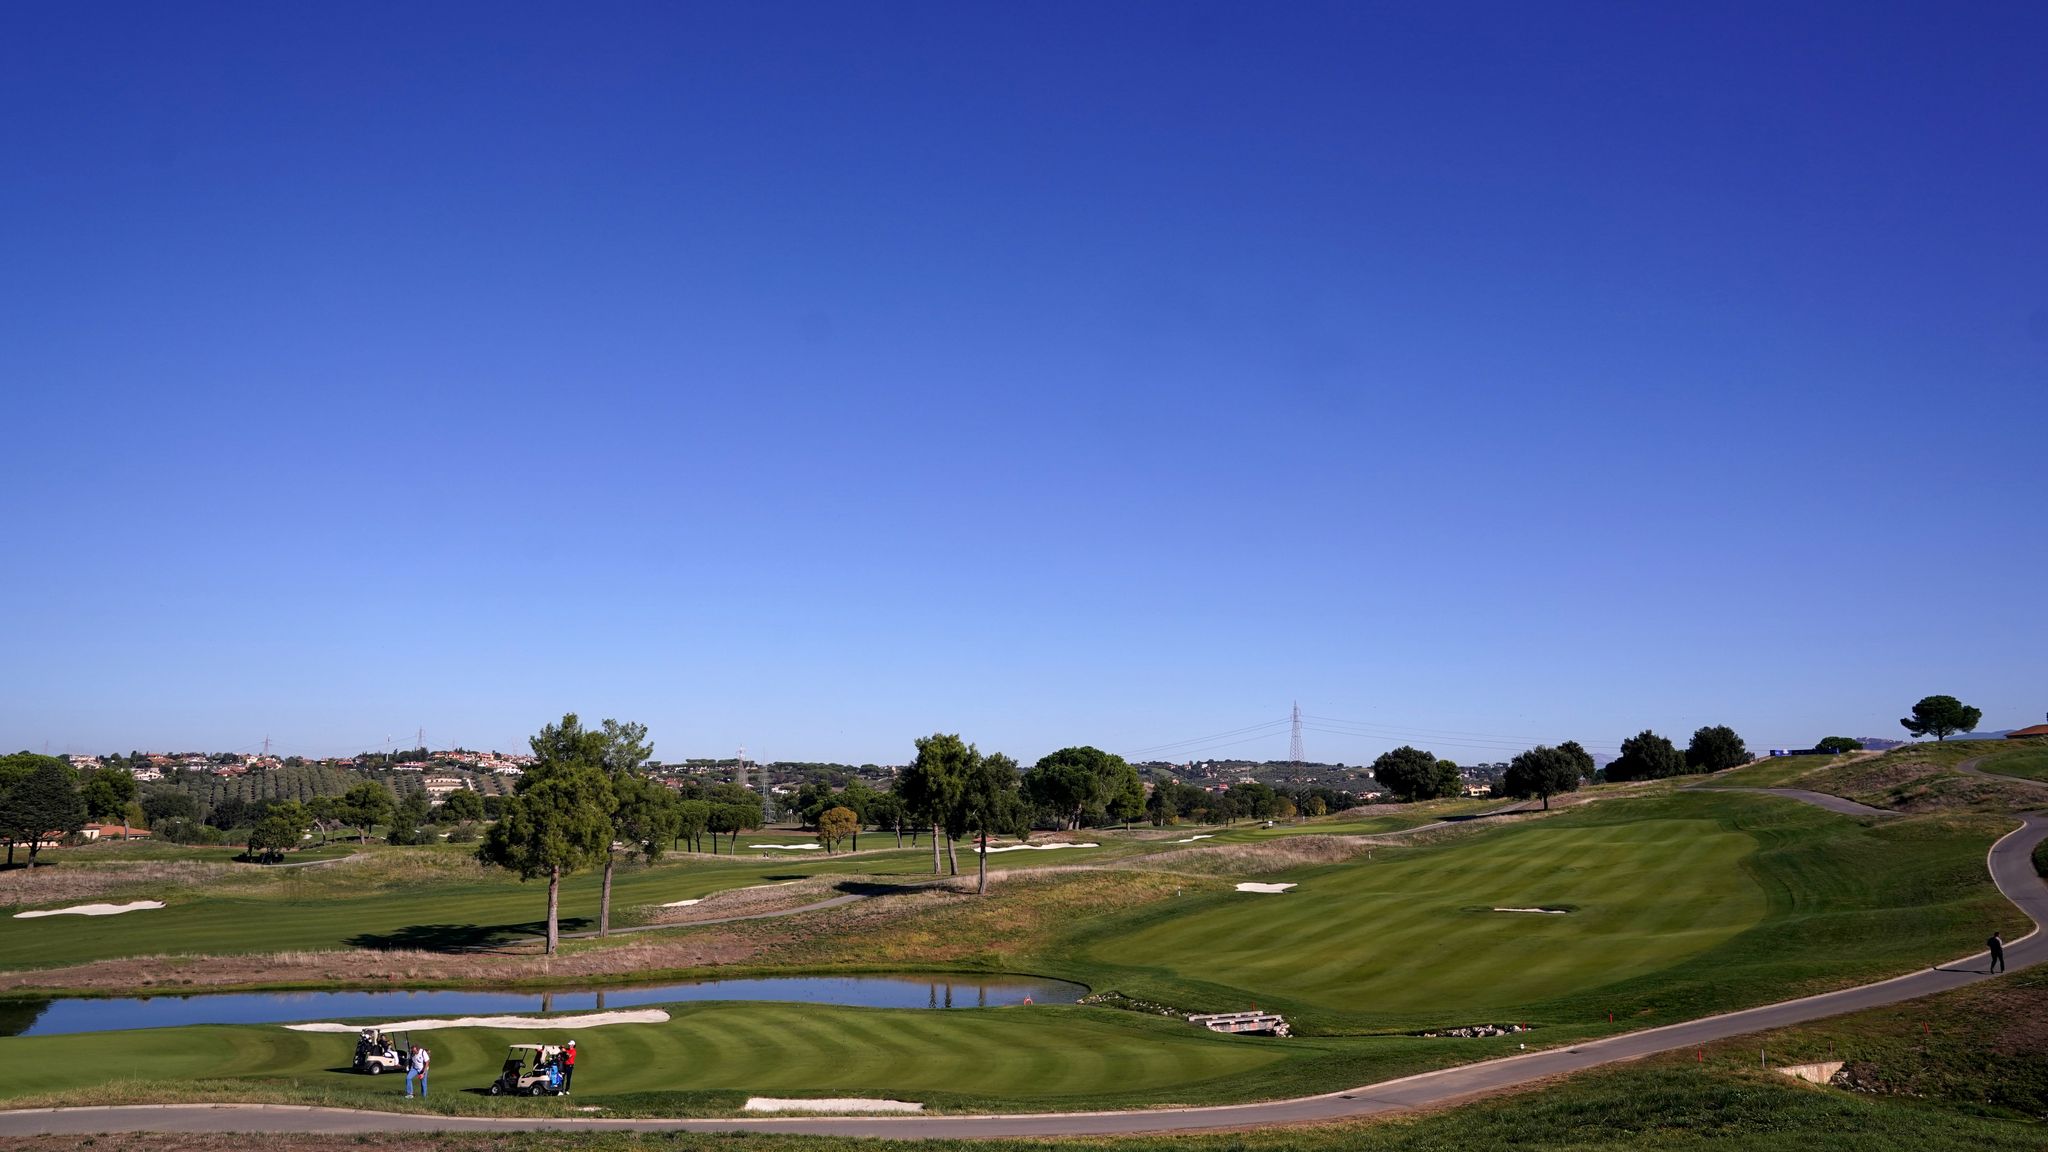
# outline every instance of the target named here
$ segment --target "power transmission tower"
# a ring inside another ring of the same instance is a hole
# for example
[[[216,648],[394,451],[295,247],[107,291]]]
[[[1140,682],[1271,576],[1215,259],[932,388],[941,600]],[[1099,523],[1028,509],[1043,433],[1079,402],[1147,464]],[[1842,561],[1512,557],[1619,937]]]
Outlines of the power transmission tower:
[[[262,751],[262,758],[269,759],[271,744],[271,739],[267,734],[263,740]]]
[[[424,738],[424,729],[422,725],[416,732],[416,747],[424,750],[426,746]]]
[[[1299,770],[1303,765],[1305,759],[1302,732],[1302,718],[1297,701],[1292,708],[1291,726],[1290,758],[1294,769]]]

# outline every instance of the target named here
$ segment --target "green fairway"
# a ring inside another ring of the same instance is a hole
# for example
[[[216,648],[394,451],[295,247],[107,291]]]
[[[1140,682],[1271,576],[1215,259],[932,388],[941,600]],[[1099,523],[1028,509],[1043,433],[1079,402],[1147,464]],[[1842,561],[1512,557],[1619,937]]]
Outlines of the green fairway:
[[[1840,756],[1810,755],[1772,757],[1703,778],[1689,778],[1707,787],[1782,787],[1797,786],[1800,778],[1842,760]]]
[[[1467,1014],[1545,1000],[1584,984],[1591,973],[1607,981],[1650,972],[1726,940],[1762,918],[1768,901],[1738,863],[1756,847],[1752,838],[1709,821],[1646,820],[1627,824],[1529,827],[1506,830],[1448,851],[1417,851],[1287,875],[1301,887],[1280,895],[1233,893],[1206,898],[1197,907],[1124,933],[1099,934],[1086,955],[1097,963],[1130,965],[1136,958],[1177,958],[1171,969],[1183,978],[1240,989],[1246,994],[1349,1014],[1420,1020],[1451,1005]],[[1491,908],[1569,907],[1565,915],[1494,912]]]
[[[2025,929],[1983,873],[1982,852],[2010,823],[1918,820],[1871,826],[1790,801],[1739,794],[1684,793],[1587,807],[1544,820],[1480,831],[1437,846],[1385,849],[1370,858],[1283,874],[1297,889],[1276,895],[1231,892],[1196,895],[1076,929],[1047,971],[1143,998],[1217,1011],[1256,1002],[1289,1011],[1311,1028],[1345,1031],[1523,1020],[1578,1025],[1602,1021],[1664,1022],[1912,968],[1968,951],[1990,926]],[[1495,908],[1568,908],[1564,915],[1491,911]]]
[[[1174,1021],[1100,1009],[879,1010],[810,1005],[717,1003],[676,1006],[667,1025],[613,1025],[571,1032],[447,1029],[414,1035],[433,1050],[434,1090],[451,1098],[488,1084],[498,1071],[508,1042],[579,1040],[576,1101],[604,1105],[631,1096],[642,1106],[693,1110],[729,1108],[744,1094],[891,1095],[929,1101],[1005,1101],[1015,1106],[1069,1107],[1161,1099],[1161,1093],[1231,1094],[1276,1064],[1303,1058],[1304,1050],[1267,1039],[1221,1036]],[[0,1085],[0,1100],[34,1096],[120,1081],[246,1081],[361,1097],[386,1105],[403,1090],[399,1076],[367,1077],[347,1071],[353,1034],[301,1033],[274,1026],[209,1026],[81,1035],[0,1039],[0,1057],[19,1072]]]
[[[621,1111],[721,1111],[745,1093],[891,1095],[954,1108],[1093,1108],[1268,1098],[1331,1089],[1513,1050],[1515,1040],[1420,1040],[1400,1033],[1474,1023],[1530,1022],[1550,1044],[1711,1013],[1887,975],[1969,951],[1989,928],[2023,929],[1984,875],[1983,851],[2011,821],[1976,815],[1859,821],[1786,800],[1743,793],[1684,792],[1615,800],[1512,823],[1481,821],[1432,844],[1378,847],[1369,855],[1280,874],[1300,887],[1280,895],[1236,893],[1212,874],[1173,871],[1212,845],[1104,847],[1123,867],[1061,874],[1040,868],[1010,896],[905,907],[889,938],[986,941],[974,964],[1058,976],[1188,1009],[1277,1008],[1303,1033],[1288,1040],[1214,1036],[1175,1020],[1090,1006],[936,1012],[734,1003],[682,1005],[669,1024],[594,1028],[581,1035],[588,1065],[576,1099]],[[396,1089],[339,1071],[350,1039],[261,1026],[0,1039],[0,1056],[24,1072],[0,1087],[0,1096],[40,1098],[117,1082],[154,1082],[121,1098],[197,1095],[361,1102]],[[420,908],[459,909],[471,926],[426,926],[443,935],[527,924],[541,891],[442,857],[440,871],[408,889],[403,869],[432,858],[394,854],[369,863],[402,869],[359,896],[323,869],[265,886],[260,894],[195,901],[170,923],[217,952],[223,937],[273,949],[289,938],[365,934],[379,917],[422,933]],[[619,900],[628,905],[804,873],[920,879],[929,855],[887,852],[801,862],[699,857],[620,872]],[[510,1034],[456,1029],[435,1034],[440,1108],[554,1107],[449,1094],[489,1081]],[[7,924],[7,947],[85,940],[117,920]],[[1214,848],[1214,861],[1257,864],[1282,846]],[[571,883],[566,915],[588,915],[595,877]],[[856,919],[834,947],[871,946]],[[138,948],[171,950],[159,933]],[[1493,910],[1549,907],[1562,915]],[[1096,896],[1061,906],[1062,892]]]

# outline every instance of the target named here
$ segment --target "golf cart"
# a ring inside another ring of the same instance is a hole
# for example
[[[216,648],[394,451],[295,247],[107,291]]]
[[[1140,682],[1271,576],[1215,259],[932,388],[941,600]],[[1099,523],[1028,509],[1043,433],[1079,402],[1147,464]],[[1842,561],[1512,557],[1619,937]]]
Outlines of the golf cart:
[[[404,1069],[409,1047],[405,1034],[394,1036],[375,1028],[366,1028],[361,1031],[355,1048],[353,1067],[356,1072],[374,1075],[389,1071],[396,1072]]]
[[[489,1095],[558,1095],[563,1092],[564,1076],[561,1062],[562,1050],[558,1045],[511,1044],[499,1077],[488,1088]]]

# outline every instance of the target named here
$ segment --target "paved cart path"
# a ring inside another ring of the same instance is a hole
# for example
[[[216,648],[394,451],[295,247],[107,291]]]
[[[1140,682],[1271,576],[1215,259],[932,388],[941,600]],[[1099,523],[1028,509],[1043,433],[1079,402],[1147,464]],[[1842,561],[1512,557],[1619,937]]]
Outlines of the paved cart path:
[[[169,1105],[0,1111],[0,1136],[144,1131],[350,1133],[409,1131],[614,1130],[746,1131],[891,1138],[1018,1138],[1170,1132],[1340,1120],[1440,1104],[1603,1065],[1940,993],[1985,979],[1988,956],[1982,953],[1881,982],[1550,1050],[1454,1067],[1324,1095],[1243,1105],[1116,1112],[904,1117],[781,1117],[663,1120],[454,1117],[279,1105]],[[1999,840],[1987,854],[1990,873],[2001,892],[2035,922],[2035,930],[2006,946],[2008,964],[2015,970],[2048,961],[2048,887],[2034,871],[2030,854],[2048,835],[2048,814],[2029,813],[2020,827]]]

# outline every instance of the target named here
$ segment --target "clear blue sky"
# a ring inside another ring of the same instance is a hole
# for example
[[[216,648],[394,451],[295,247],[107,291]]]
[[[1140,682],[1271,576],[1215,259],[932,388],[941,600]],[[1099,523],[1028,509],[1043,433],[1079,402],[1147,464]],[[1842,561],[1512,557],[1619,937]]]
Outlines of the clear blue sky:
[[[1312,758],[1369,759],[1409,730],[1508,736],[1420,741],[1457,760],[1503,758],[1512,743],[1733,724],[1756,746],[1881,733],[1921,694],[1948,691],[1985,708],[1987,728],[2039,721],[2048,709],[2048,8],[2038,4],[602,4],[87,4],[21,1],[0,8],[0,482],[8,541],[0,576],[0,746],[86,751],[254,745],[322,755],[410,739],[509,748],[563,710],[650,722],[658,754],[904,760],[912,737],[941,728],[1026,759],[1071,742],[1128,752],[1304,712],[1351,722],[1307,733]],[[1255,741],[1177,748],[1284,757],[1279,728]]]

